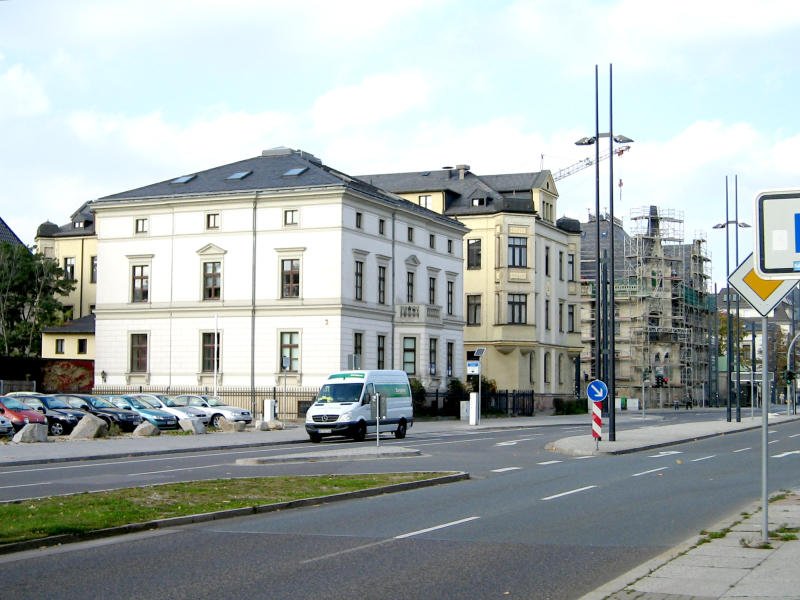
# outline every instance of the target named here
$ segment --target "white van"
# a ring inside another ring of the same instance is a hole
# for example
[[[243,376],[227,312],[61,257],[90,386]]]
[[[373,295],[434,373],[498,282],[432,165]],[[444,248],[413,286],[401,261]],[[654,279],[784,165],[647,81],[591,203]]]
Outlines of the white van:
[[[351,437],[356,441],[363,441],[367,433],[376,433],[376,409],[380,406],[380,428],[381,432],[392,431],[397,439],[405,438],[407,428],[413,426],[413,408],[410,385],[406,372],[399,370],[360,370],[335,373],[329,376],[306,415],[305,427],[311,441],[316,443],[321,441],[322,437],[331,435]]]

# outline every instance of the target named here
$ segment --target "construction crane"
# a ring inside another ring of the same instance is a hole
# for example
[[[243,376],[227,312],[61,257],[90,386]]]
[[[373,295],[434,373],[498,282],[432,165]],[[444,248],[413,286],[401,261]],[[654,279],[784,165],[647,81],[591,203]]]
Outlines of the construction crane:
[[[595,165],[595,159],[590,158],[586,158],[569,166],[559,170],[552,174],[554,181],[560,180],[589,167]],[[613,152],[615,155],[620,156],[630,149],[630,145],[625,145],[614,149]],[[606,159],[611,155],[611,151],[609,151],[599,156],[599,161],[602,161]]]

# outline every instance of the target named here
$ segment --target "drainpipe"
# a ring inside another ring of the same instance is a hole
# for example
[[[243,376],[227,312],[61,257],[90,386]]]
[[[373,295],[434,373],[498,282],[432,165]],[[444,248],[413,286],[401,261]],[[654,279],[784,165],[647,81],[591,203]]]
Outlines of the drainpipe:
[[[80,268],[80,278],[79,301],[79,307],[78,316],[80,317],[84,316],[83,311],[83,294],[85,281],[84,278],[84,262],[85,258],[84,253],[85,238],[81,237]]]
[[[395,347],[395,332],[396,326],[395,321],[396,317],[395,292],[396,264],[396,233],[395,229],[396,225],[396,214],[393,210],[392,215],[392,236],[391,240],[392,244],[392,266],[391,289],[391,296],[392,300],[391,304],[392,308],[391,323],[391,334],[390,338],[391,352],[390,354],[391,358],[391,369],[395,369],[395,355],[394,351]]]
[[[251,412],[255,415],[256,404],[255,393],[255,328],[256,306],[256,289],[257,235],[256,227],[257,225],[257,204],[259,192],[256,192],[253,199],[252,218],[252,242],[251,307],[251,325],[250,358],[250,378]]]

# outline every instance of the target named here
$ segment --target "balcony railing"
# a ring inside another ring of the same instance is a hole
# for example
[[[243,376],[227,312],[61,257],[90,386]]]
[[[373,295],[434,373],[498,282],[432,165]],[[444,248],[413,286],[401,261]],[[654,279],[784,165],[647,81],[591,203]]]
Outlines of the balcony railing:
[[[437,305],[415,304],[400,304],[396,306],[396,321],[404,323],[424,323],[439,324],[442,322],[441,307]]]

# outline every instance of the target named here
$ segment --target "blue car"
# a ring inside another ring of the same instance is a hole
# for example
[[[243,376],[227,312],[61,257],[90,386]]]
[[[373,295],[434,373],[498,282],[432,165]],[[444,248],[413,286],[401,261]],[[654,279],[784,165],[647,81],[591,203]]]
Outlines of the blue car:
[[[149,404],[145,400],[126,395],[112,396],[105,397],[117,407],[125,409],[130,409],[136,412],[152,424],[162,430],[175,430],[179,429],[178,418],[171,414],[156,408]]]

